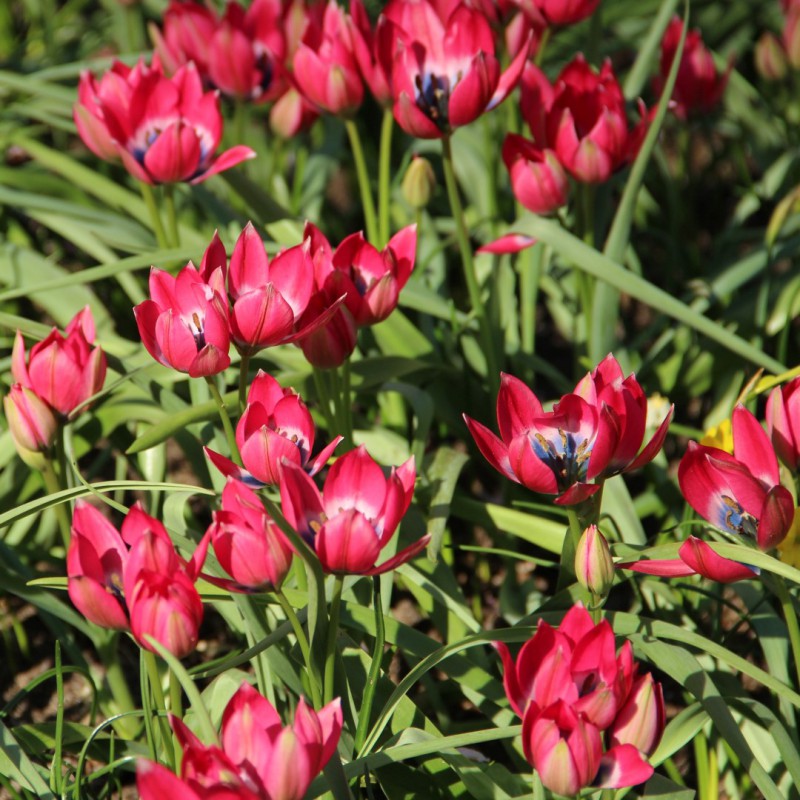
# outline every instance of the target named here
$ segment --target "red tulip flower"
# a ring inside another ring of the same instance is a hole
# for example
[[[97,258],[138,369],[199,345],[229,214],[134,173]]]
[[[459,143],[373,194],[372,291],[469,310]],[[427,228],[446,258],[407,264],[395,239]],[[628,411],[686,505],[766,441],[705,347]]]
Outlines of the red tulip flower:
[[[176,276],[152,267],[149,283],[151,299],[145,300],[134,308],[137,325],[145,348],[159,363],[195,377],[203,377],[217,374],[229,366],[230,333],[224,283],[225,255],[216,233],[204,256],[199,272],[190,261]]]
[[[275,522],[269,517],[257,495],[238,480],[229,479],[223,491],[221,510],[215,512],[210,530],[211,542],[221,567],[235,580],[235,589],[249,591],[269,591],[280,587],[291,565],[293,550],[290,544]]]
[[[16,448],[20,456],[26,463],[35,468],[40,467],[42,463],[41,453],[48,451],[53,443],[58,427],[58,422],[50,406],[32,391],[18,384],[13,384],[8,395],[3,398],[3,403],[7,424]]]
[[[682,119],[693,113],[709,113],[720,101],[727,84],[731,68],[721,74],[716,68],[713,57],[702,41],[701,33],[697,28],[687,32],[681,61],[671,99],[674,111]],[[669,24],[662,39],[659,66],[660,73],[655,83],[657,92],[664,86],[683,34],[683,20],[676,15]]]
[[[155,27],[151,28],[159,58],[171,73],[190,61],[194,63],[203,80],[227,96],[259,102],[266,102],[279,96],[288,86],[284,65],[286,45],[283,32],[282,5],[280,0],[255,0],[246,10],[237,2],[228,2],[221,18],[209,7],[195,2],[178,2],[172,1],[163,17],[163,33]]]
[[[544,411],[540,402],[530,389],[513,376],[503,374],[497,404],[497,415],[501,439],[480,423],[464,415],[466,423],[481,452],[491,465],[512,480],[538,492],[559,495],[554,502],[566,505],[579,503],[595,493],[606,478],[641,467],[653,459],[663,444],[672,414],[671,410],[647,445],[642,450],[647,414],[647,402],[643,391],[633,375],[625,378],[616,359],[610,354],[568,394],[563,396],[548,413]]]
[[[722,531],[749,539],[761,550],[768,550],[780,544],[789,532],[795,513],[794,502],[790,491],[781,485],[777,459],[766,432],[748,410],[739,404],[733,412],[732,424],[734,447],[733,455],[717,448],[691,442],[679,466],[678,477],[681,490],[686,500],[698,514]],[[725,583],[751,578],[758,574],[755,568],[718,555],[708,544],[693,535],[683,543],[678,552],[678,559],[646,560],[620,565],[642,573],[674,577],[700,574],[712,580]]]
[[[67,555],[68,591],[74,604],[87,619],[103,627],[131,631],[142,647],[153,650],[145,637],[150,635],[180,659],[195,648],[203,614],[202,603],[194,585],[205,558],[207,543],[201,543],[189,563],[180,558],[162,524],[145,513],[136,503],[124,520],[120,534],[98,510],[83,501],[77,501],[73,516],[72,535]]]
[[[541,621],[534,635],[522,648],[515,661],[504,643],[495,643],[503,662],[504,686],[512,707],[523,720],[523,747],[526,757],[539,774],[544,786],[559,795],[576,795],[584,787],[617,788],[636,785],[648,779],[654,770],[643,757],[655,749],[664,729],[664,711],[661,687],[648,676],[638,677],[630,643],[626,641],[617,653],[613,630],[606,619],[595,625],[585,607],[577,605],[568,612],[557,630]]]
[[[774,388],[767,399],[766,412],[766,418],[767,428],[775,451],[780,459],[792,472],[797,473],[800,469],[800,378],[796,378],[781,386]]]
[[[21,417],[28,419],[24,427],[29,427],[28,434],[41,441],[50,424],[39,404],[30,399],[29,391],[46,403],[62,420],[102,389],[105,379],[107,364],[105,355],[100,347],[92,347],[95,337],[95,325],[88,305],[70,321],[63,336],[55,327],[44,340],[33,345],[28,355],[21,332],[17,332],[12,352],[11,369],[14,380],[25,392],[15,394],[16,405]]]
[[[88,72],[82,73],[74,115],[76,125],[83,141],[97,155],[107,160],[119,159],[134,177],[148,184],[182,182],[198,183],[255,155],[250,148],[240,145],[215,155],[222,136],[223,122],[216,92],[203,92],[201,80],[193,63],[180,67],[173,77],[167,78],[157,62],[150,68],[141,61],[133,68],[117,63],[98,81]]]
[[[529,51],[529,43],[518,52],[507,69],[503,73],[495,51],[494,35],[484,14],[462,3],[435,4],[426,0],[392,0],[384,11],[385,17],[394,23],[399,32],[395,49],[391,81],[394,98],[394,116],[405,131],[420,138],[440,138],[451,134],[453,130],[469,123],[504,100],[518,82]]]
[[[141,800],[160,800],[166,796],[176,800],[199,800],[210,797],[229,800],[302,800],[313,778],[320,773],[336,750],[342,727],[342,714],[338,697],[316,713],[300,698],[291,726],[283,726],[275,707],[248,684],[244,682],[228,703],[223,715],[221,746],[203,744],[180,719],[171,715],[170,722],[183,751],[180,779],[163,766],[147,761],[140,761],[137,771],[137,786]]]
[[[574,24],[592,15],[599,5],[600,0],[533,0],[534,5],[549,25],[569,25]]]
[[[324,570],[328,573],[374,575],[386,572],[408,561],[420,552],[428,542],[430,536],[425,536],[382,564],[375,565],[380,553],[389,542],[411,502],[416,474],[413,458],[391,472],[388,479],[363,445],[338,459],[330,469],[321,493],[308,475],[295,464],[284,464],[283,479],[280,485],[282,509],[287,521],[315,550]]]
[[[541,150],[532,142],[516,134],[508,134],[503,144],[502,155],[511,180],[512,191],[519,202],[527,209],[537,214],[548,214],[565,205],[568,199],[569,183],[567,174],[553,150]]]
[[[538,148],[554,150],[558,160],[577,180],[588,183],[598,183],[607,180],[613,172],[634,159],[646,131],[647,118],[631,130],[628,125],[623,94],[609,60],[604,62],[598,74],[580,53],[561,72],[554,85],[550,85],[543,73],[532,64],[527,65],[522,80],[522,110]]]
[[[256,485],[279,485],[283,463],[288,462],[298,465],[313,476],[325,465],[342,438],[338,436],[312,460],[311,456],[315,437],[315,426],[311,415],[302,399],[293,390],[282,388],[275,379],[260,370],[250,386],[245,410],[237,425],[236,440],[244,465],[243,469],[221,455],[207,448],[206,453],[218,469],[227,476]]]
[[[328,0],[321,26],[313,23],[309,24],[298,49],[294,56],[293,71],[294,80],[298,89],[311,104],[328,113],[348,117],[353,115],[363,101],[364,87],[353,50],[350,27],[347,23],[345,13],[334,0]]]
[[[392,59],[401,34],[392,21],[383,14],[379,16],[374,31],[371,24],[362,0],[351,0],[350,7],[349,25],[354,55],[362,77],[378,103],[383,106],[391,106],[393,101],[392,84]]]

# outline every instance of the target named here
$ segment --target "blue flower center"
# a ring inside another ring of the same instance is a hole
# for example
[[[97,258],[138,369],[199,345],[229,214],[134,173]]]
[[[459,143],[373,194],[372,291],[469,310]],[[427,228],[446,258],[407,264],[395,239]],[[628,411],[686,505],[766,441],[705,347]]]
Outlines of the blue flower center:
[[[562,429],[558,429],[558,438],[547,439],[540,433],[534,433],[530,440],[535,455],[554,473],[559,489],[563,491],[577,482],[582,482],[586,479],[589,458],[591,454],[590,440],[585,438],[578,440],[574,434],[566,432]]]
[[[735,534],[756,539],[758,522],[752,515],[743,510],[742,506],[734,499],[726,495],[722,495],[717,517],[717,525],[722,529]]]

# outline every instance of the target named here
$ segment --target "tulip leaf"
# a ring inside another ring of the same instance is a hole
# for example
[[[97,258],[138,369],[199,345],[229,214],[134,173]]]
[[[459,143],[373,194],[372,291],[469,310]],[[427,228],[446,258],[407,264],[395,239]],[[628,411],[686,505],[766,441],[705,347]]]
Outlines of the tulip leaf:
[[[468,456],[464,453],[445,446],[438,448],[431,463],[427,469],[427,476],[433,487],[428,518],[428,531],[432,536],[427,550],[429,559],[436,561],[441,548],[446,526],[451,513],[451,505],[456,485],[461,471],[468,460]]]
[[[618,263],[593,249],[553,221],[527,213],[515,225],[515,229],[548,243],[568,261],[587,273],[697,331],[742,358],[775,373],[786,371],[786,366],[726,328],[694,310],[665,291],[623,267]]]
[[[640,795],[637,791],[637,796],[644,800],[696,800],[697,796],[697,792],[693,789],[684,787],[679,785],[659,774],[655,774],[647,781]]]
[[[128,455],[138,453],[165,441],[177,432],[182,430],[190,424],[212,419],[219,413],[216,401],[210,400],[168,415],[160,422],[146,429],[133,443],[126,451]],[[222,396],[227,406],[231,406],[237,402],[238,392],[229,392]]]
[[[219,175],[248,206],[248,211],[260,227],[293,216],[290,212],[275,201],[271,195],[260,186],[250,179],[240,170],[227,170]]]
[[[15,781],[23,788],[31,792],[40,800],[55,800],[55,796],[50,790],[42,775],[21,747],[10,730],[0,718],[0,774],[5,776]]]
[[[652,754],[650,758],[651,763],[658,765],[671,757],[692,740],[709,720],[709,714],[698,701],[679,711],[667,724],[657,748]]]

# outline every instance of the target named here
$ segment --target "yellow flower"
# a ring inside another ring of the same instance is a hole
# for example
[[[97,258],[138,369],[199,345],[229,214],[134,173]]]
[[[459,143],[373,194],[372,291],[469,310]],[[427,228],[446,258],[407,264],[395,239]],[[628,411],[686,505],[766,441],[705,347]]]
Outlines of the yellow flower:
[[[708,429],[703,437],[700,441],[700,445],[715,447],[729,453],[733,453],[733,447],[732,428],[730,419],[726,419],[717,425]]]

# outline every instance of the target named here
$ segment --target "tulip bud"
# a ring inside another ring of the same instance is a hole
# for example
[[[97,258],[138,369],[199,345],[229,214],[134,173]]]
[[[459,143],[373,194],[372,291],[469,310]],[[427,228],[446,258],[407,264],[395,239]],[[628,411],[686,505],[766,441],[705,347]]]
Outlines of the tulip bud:
[[[660,740],[665,726],[665,715],[663,695],[661,684],[653,680],[652,675],[648,673],[639,677],[633,687],[627,701],[618,715],[610,732],[611,747],[624,744],[632,744],[641,752],[649,755],[654,751]]]
[[[40,454],[51,447],[58,423],[49,405],[31,390],[15,383],[3,401],[6,417],[10,431],[18,453],[25,463],[34,468],[41,468],[44,463],[44,457]]]
[[[794,6],[789,11],[786,20],[782,36],[783,40],[783,44],[789,65],[795,70],[800,70],[800,7]]]
[[[405,173],[401,187],[403,196],[407,203],[415,209],[421,209],[427,206],[436,185],[436,178],[430,162],[425,157],[414,156]]]
[[[788,69],[786,55],[779,39],[772,32],[764,32],[756,44],[754,58],[756,70],[763,79],[771,81],[778,81],[784,78]]]
[[[575,557],[575,571],[578,582],[595,595],[602,597],[606,596],[613,582],[614,576],[614,565],[607,541],[599,531],[596,525],[590,525],[583,533],[578,544]]]

